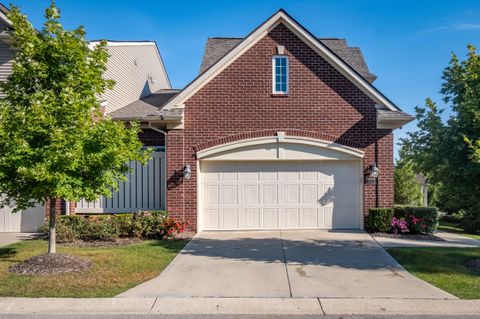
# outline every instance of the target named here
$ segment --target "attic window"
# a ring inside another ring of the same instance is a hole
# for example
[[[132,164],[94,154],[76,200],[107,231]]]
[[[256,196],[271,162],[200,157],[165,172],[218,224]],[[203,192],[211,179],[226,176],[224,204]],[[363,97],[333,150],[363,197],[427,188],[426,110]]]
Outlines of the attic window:
[[[288,94],[288,57],[281,55],[277,55],[272,58],[273,76],[273,94]]]

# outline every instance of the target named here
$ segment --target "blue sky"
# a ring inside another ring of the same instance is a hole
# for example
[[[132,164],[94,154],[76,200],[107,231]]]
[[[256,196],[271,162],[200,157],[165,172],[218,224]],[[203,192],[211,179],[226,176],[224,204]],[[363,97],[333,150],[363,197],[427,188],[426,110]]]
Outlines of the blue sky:
[[[359,0],[325,1],[278,0],[206,1],[169,1],[147,0],[138,1],[116,0],[56,0],[57,5],[62,9],[63,23],[69,29],[81,24],[85,26],[88,39],[137,40],[157,40],[173,86],[180,89],[197,75],[206,39],[212,36],[226,36],[239,37],[244,36],[280,8],[284,9],[305,27],[319,37],[335,37],[346,38],[350,46],[360,46],[371,70],[378,77],[374,85],[405,111],[414,115],[414,106],[423,104],[426,97],[430,97],[442,105],[439,94],[442,70],[447,66],[452,51],[464,58],[468,43],[480,46],[480,1],[426,1],[363,1]],[[37,28],[43,20],[43,9],[49,4],[49,0],[17,0],[12,2],[22,8]],[[395,132],[396,140],[417,127],[414,122]]]

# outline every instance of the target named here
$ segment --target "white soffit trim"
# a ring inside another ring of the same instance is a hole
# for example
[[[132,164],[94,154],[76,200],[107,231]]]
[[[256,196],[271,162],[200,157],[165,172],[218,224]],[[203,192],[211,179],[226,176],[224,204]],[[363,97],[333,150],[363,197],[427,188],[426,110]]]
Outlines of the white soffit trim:
[[[232,63],[246,51],[262,39],[265,35],[279,24],[282,23],[286,26],[308,45],[316,52],[325,59],[343,75],[348,79],[368,96],[377,103],[391,110],[398,111],[398,108],[371,84],[367,81],[342,60],[307,31],[282,10],[280,10],[261,25],[254,31],[244,39],[234,48],[205,72],[195,79],[182,91],[165,105],[166,109],[177,107],[182,108],[187,100]]]
[[[360,158],[364,158],[364,153],[363,151],[336,143],[318,139],[304,137],[279,135],[281,136],[260,137],[260,138],[247,139],[223,144],[199,151],[196,154],[199,160],[203,158],[228,151],[232,151],[241,148],[250,146],[259,145],[279,143],[294,144],[307,145],[336,151]]]

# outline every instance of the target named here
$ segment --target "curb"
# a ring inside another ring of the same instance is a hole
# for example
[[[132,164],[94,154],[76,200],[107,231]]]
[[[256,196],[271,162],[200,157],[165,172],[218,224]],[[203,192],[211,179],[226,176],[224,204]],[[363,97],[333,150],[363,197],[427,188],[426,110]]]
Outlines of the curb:
[[[411,299],[360,299],[328,298],[86,298],[82,299],[68,298],[10,298],[0,298],[0,314],[127,314],[204,315],[218,314],[227,315],[384,315],[478,315],[480,311],[480,300]]]

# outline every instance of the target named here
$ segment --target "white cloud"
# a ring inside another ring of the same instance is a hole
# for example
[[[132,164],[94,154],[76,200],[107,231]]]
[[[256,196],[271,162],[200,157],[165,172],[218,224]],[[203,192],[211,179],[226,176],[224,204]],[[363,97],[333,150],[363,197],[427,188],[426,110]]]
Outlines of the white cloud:
[[[419,32],[420,34],[433,32],[442,31],[480,31],[480,24],[464,23],[457,23],[459,24],[454,24],[436,27],[423,30]]]

